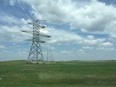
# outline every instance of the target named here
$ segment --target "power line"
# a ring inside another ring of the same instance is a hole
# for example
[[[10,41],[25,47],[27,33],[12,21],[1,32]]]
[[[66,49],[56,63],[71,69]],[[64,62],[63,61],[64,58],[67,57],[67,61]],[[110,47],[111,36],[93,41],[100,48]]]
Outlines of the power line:
[[[23,14],[21,15],[25,18],[23,19],[28,19],[29,17],[32,21],[34,18],[33,18],[28,14],[24,11],[25,10],[21,8],[23,7],[16,5],[14,5],[16,9],[17,10],[18,10],[20,14]]]

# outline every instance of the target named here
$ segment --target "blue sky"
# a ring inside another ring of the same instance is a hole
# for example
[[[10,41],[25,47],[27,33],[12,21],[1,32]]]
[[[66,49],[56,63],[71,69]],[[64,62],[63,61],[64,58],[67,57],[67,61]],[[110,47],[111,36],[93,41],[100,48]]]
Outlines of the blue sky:
[[[0,61],[10,60],[14,60],[27,59],[28,54],[31,44],[32,43],[25,40],[32,38],[32,34],[30,33],[22,33],[21,30],[26,30],[31,32],[32,30],[32,26],[28,24],[28,22],[32,22],[38,19],[43,20],[47,20],[45,21],[40,22],[48,27],[44,30],[41,30],[41,33],[48,34],[52,36],[51,40],[47,40],[46,44],[43,44],[42,45],[44,55],[44,59],[46,59],[46,49],[48,46],[47,44],[50,44],[51,48],[50,54],[50,59],[53,60],[106,60],[115,60],[116,58],[116,54],[115,56],[116,50],[116,0],[1,0],[0,3]]]

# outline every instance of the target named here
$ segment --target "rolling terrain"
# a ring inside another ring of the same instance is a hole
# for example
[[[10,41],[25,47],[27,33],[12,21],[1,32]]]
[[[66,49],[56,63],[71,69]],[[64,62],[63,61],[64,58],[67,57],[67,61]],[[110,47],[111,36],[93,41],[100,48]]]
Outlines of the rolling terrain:
[[[0,62],[0,87],[116,87],[116,62],[111,61],[91,62],[82,62],[76,61],[58,62],[53,62],[46,64],[30,64],[24,63],[27,61],[10,61],[8,62]]]

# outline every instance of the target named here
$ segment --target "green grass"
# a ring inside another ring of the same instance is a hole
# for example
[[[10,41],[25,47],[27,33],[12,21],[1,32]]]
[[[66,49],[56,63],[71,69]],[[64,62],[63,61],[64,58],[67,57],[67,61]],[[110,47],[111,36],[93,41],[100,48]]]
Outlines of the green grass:
[[[116,87],[116,62],[78,62],[74,61],[70,62],[58,62],[46,64],[26,64],[25,61],[12,61],[8,62],[0,62],[0,87]]]

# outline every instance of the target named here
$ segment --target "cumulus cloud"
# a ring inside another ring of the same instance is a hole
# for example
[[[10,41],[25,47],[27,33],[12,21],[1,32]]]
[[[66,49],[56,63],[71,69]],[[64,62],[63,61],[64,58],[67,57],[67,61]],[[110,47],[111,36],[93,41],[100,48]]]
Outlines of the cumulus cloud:
[[[0,45],[0,49],[5,49],[6,47],[4,45]]]
[[[16,26],[0,26],[1,31],[0,29],[1,33],[0,31],[0,42],[18,42],[23,41],[27,38],[31,37],[33,35],[28,34],[24,34],[19,30],[24,29],[28,29],[26,28],[30,29],[28,27],[24,26],[20,27]]]
[[[9,4],[12,6],[15,4],[16,0],[9,0]]]
[[[83,47],[82,48],[82,49],[87,50],[93,50],[95,48],[91,46],[85,46]]]
[[[59,53],[64,54],[68,54],[69,56],[70,52],[71,51],[64,50]]]
[[[105,38],[95,38],[94,36],[90,35],[88,36],[86,37],[88,38],[83,39],[82,43],[84,43],[84,44],[92,46],[93,45],[94,46],[99,44],[105,42]]]
[[[74,28],[92,32],[96,31],[108,33],[110,36],[115,37],[115,21],[116,17],[115,12],[116,14],[116,8],[111,5],[107,5],[103,3],[96,0],[81,1],[79,0],[41,0],[43,1],[37,0],[20,0],[20,1],[28,3],[33,8],[32,12],[35,16],[36,18],[41,19],[40,17],[42,17],[41,14],[43,15],[44,19],[48,20],[48,22],[57,23],[69,23],[71,28]],[[64,29],[56,29],[50,28],[52,29],[49,29],[52,34],[52,38],[51,43],[74,43],[86,45],[94,45],[101,44],[106,46],[107,45],[108,47],[108,44],[104,38],[95,38],[94,36],[90,35],[86,37],[83,37],[73,32],[62,30]],[[20,30],[18,29],[20,28],[15,26],[11,28],[13,29],[9,29],[9,27],[2,27],[1,25],[1,28],[3,28],[4,33],[6,32],[10,33],[4,37],[9,37],[9,35],[11,39],[16,36],[20,38],[20,35],[18,34],[16,35],[12,34],[12,35],[10,34],[12,30],[14,32]],[[19,24],[19,19],[15,19],[17,18],[7,16],[7,19],[12,20],[14,23]],[[24,30],[30,29],[29,27],[22,25],[21,29]],[[26,24],[28,20],[22,19],[20,20],[22,24]],[[10,0],[9,4],[12,5],[14,5],[16,1],[14,0]],[[48,34],[48,31],[44,30],[46,31],[40,31],[43,33]],[[4,18],[1,20],[6,21],[8,21]],[[23,34],[26,35],[28,34]],[[67,30],[69,30],[68,28]]]
[[[6,24],[9,25],[7,24],[11,25],[16,24],[16,25],[21,24],[19,20],[21,20],[13,16],[10,16],[2,12],[0,12],[0,16],[1,20],[0,23],[2,23],[6,25]]]
[[[52,35],[52,41],[51,39],[50,43],[67,43],[67,44],[71,43],[69,44],[74,43],[78,41],[81,41],[82,39],[83,38],[78,35],[72,32],[66,31],[62,29],[59,29],[49,28],[49,30]]]
[[[106,42],[106,39],[102,38],[96,38],[92,35],[88,35],[87,37],[83,37],[73,32],[61,29],[50,27],[47,28],[49,29],[41,30],[42,35],[43,34],[50,35],[52,36],[52,39],[47,41],[52,44],[70,44],[68,45],[73,44],[80,44],[90,46],[95,46],[101,44],[107,46],[111,45],[111,43]],[[24,30],[28,31],[33,29],[29,28],[31,27],[25,26],[20,27],[16,26],[11,26],[13,27],[5,26],[0,26],[1,30],[0,35],[0,39],[2,42],[5,41],[11,41],[16,42],[23,41],[27,39],[31,39],[32,37],[32,33],[23,33],[19,30]]]
[[[72,45],[70,44],[74,45],[72,44],[78,44],[79,45],[80,44],[84,46],[98,46],[102,45],[105,46],[113,46],[113,44],[109,42],[106,42],[108,41],[104,38],[96,38],[92,35],[88,35],[87,37],[84,37],[80,35],[73,32],[61,29],[57,29],[52,27],[51,29],[51,27],[47,29],[50,31],[50,32],[52,36],[52,38],[49,42],[49,43],[56,44],[62,44],[60,45],[65,44],[67,44]]]
[[[28,3],[33,9],[32,11],[31,9],[31,13],[35,15],[35,18],[40,19],[44,19],[48,21],[49,22],[61,24],[59,23],[69,23],[71,28],[74,29],[81,29],[82,31],[91,32],[103,32],[108,34],[112,37],[115,38],[116,36],[115,32],[116,20],[116,8],[112,5],[107,5],[104,3],[97,0],[89,0],[85,1],[77,0],[41,0],[20,0],[20,1]],[[88,40],[83,41],[92,45],[93,45],[97,43],[97,41],[93,40],[92,39],[90,43]],[[16,1],[14,0],[10,0],[9,4],[14,5]],[[69,38],[71,38],[75,39],[73,34],[72,36],[71,34]],[[24,20],[21,21],[25,22]],[[80,38],[79,35],[78,38]],[[54,42],[56,42],[55,39]],[[55,32],[57,32],[56,30]],[[68,37],[67,35],[66,37]]]
[[[72,57],[77,57],[77,55],[79,55],[85,58],[87,57],[89,58],[90,56],[93,57],[97,56],[100,58],[104,56],[102,55],[106,53],[109,54],[105,51],[111,52],[115,50],[115,48],[113,48],[114,44],[113,42],[109,42],[112,40],[109,40],[105,37],[98,37],[93,35],[93,31],[95,35],[96,32],[108,34],[111,38],[116,38],[116,8],[112,5],[107,5],[104,3],[97,0],[16,0],[9,0],[8,2],[12,7],[14,6],[15,7],[16,2],[20,3],[18,5],[19,5],[23,4],[21,3],[20,2],[26,2],[30,7],[31,5],[32,9],[28,8],[30,14],[35,16],[33,17],[36,19],[43,19],[47,20],[48,24],[47,23],[48,29],[42,30],[41,29],[41,33],[46,34],[48,34],[52,36],[52,38],[49,42],[49,43],[57,45],[68,44],[68,46],[72,47],[74,46],[78,46],[78,48],[75,47],[75,50],[71,49],[71,51],[66,51],[63,47],[63,51],[61,51],[61,54],[64,55],[76,52],[74,56]],[[2,13],[0,15],[2,22],[3,26],[0,26],[0,42],[7,41],[15,42],[20,41],[24,41],[24,39],[32,38],[32,33],[21,33],[20,30],[31,30],[28,32],[31,32],[33,27],[32,25],[27,25],[27,22],[31,22],[30,18],[26,20],[25,18],[20,19],[20,18]],[[58,26],[56,28],[56,23],[57,25],[64,24],[68,24],[70,27],[63,29],[63,25],[62,28]],[[4,49],[4,46],[0,45],[0,49]],[[77,33],[76,32],[74,32],[79,30],[81,32]],[[91,35],[90,35],[86,33],[91,32]],[[23,53],[20,51],[19,55]],[[101,56],[98,56],[98,54],[101,54]],[[24,55],[26,54],[24,51]],[[53,25],[53,27],[50,26]],[[57,50],[56,48],[55,51]],[[58,57],[58,52],[57,55]]]
[[[110,42],[105,42],[101,44],[100,45],[100,46],[104,46],[104,47],[108,46],[112,46],[114,45]]]
[[[69,23],[71,28],[74,29],[81,29],[86,31],[95,32],[107,32],[110,36],[115,37],[115,34],[113,33],[116,25],[115,23],[116,21],[116,8],[112,5],[107,5],[104,3],[97,0],[89,0],[85,1],[75,0],[41,0],[43,1],[37,0],[24,0],[31,5],[34,10],[32,11],[37,19],[41,17],[42,18],[41,14],[43,15],[44,19],[48,20],[49,22],[56,23]],[[81,2],[81,6],[80,4]]]

